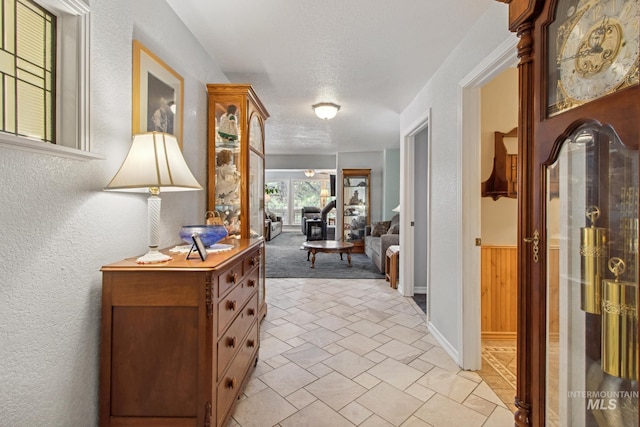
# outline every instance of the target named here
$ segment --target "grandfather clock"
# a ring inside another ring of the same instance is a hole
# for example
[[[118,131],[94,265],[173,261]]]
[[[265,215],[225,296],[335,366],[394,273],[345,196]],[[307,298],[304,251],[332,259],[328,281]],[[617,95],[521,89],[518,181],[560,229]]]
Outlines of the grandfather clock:
[[[520,86],[518,192],[519,196],[518,295],[518,377],[515,421],[517,426],[606,427],[639,426],[638,347],[638,237],[640,94],[638,63],[640,38],[640,0],[499,0],[509,4],[509,27],[521,38],[518,46]]]

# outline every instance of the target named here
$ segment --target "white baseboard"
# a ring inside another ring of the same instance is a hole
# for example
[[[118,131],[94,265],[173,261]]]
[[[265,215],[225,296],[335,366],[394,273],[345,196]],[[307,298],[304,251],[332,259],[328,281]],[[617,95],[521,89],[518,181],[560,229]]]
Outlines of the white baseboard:
[[[462,366],[459,358],[459,354],[457,350],[450,344],[433,324],[429,320],[427,323],[429,331],[442,347],[445,351],[454,361],[458,366]]]
[[[414,295],[417,294],[426,294],[427,292],[427,288],[425,284],[424,286],[422,286],[414,287]]]

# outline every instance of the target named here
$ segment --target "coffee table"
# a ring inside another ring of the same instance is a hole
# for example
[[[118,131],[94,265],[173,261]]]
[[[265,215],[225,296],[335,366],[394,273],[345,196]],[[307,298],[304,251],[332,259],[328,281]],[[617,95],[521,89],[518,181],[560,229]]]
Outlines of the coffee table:
[[[354,246],[352,243],[332,240],[324,240],[322,241],[308,241],[303,243],[303,249],[307,250],[307,261],[309,261],[310,254],[312,254],[311,263],[311,268],[314,268],[316,253],[320,252],[329,253],[340,253],[340,259],[343,260],[342,254],[347,253],[348,267],[351,267],[351,252]]]

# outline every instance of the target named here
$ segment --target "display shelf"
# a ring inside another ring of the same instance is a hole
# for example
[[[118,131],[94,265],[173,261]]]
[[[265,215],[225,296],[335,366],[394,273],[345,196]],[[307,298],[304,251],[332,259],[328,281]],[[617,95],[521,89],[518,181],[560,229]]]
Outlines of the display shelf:
[[[365,228],[370,222],[369,210],[370,198],[370,169],[342,169],[342,202],[343,206],[342,217],[342,240],[353,243],[354,247],[353,252],[364,252],[364,240]]]
[[[209,111],[208,153],[208,186],[207,211],[215,211],[227,229],[230,236],[238,238],[250,238],[264,235],[264,128],[268,113],[251,86],[246,84],[207,84]],[[261,314],[267,313],[264,301],[264,259],[262,259],[261,276],[259,292]]]

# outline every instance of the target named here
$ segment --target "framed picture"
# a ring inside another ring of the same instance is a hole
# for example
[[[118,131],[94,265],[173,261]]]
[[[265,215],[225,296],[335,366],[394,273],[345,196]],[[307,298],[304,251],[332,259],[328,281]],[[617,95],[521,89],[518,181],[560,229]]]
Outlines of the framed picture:
[[[133,45],[132,130],[133,134],[155,131],[164,132],[175,135],[182,148],[182,132],[183,126],[184,96],[183,92],[184,82],[183,78],[137,40],[133,40]]]
[[[208,253],[204,244],[201,239],[200,234],[195,234],[192,236],[193,244],[186,258],[189,259],[191,258],[191,255],[194,251],[197,252],[201,260],[204,261],[206,260]]]

